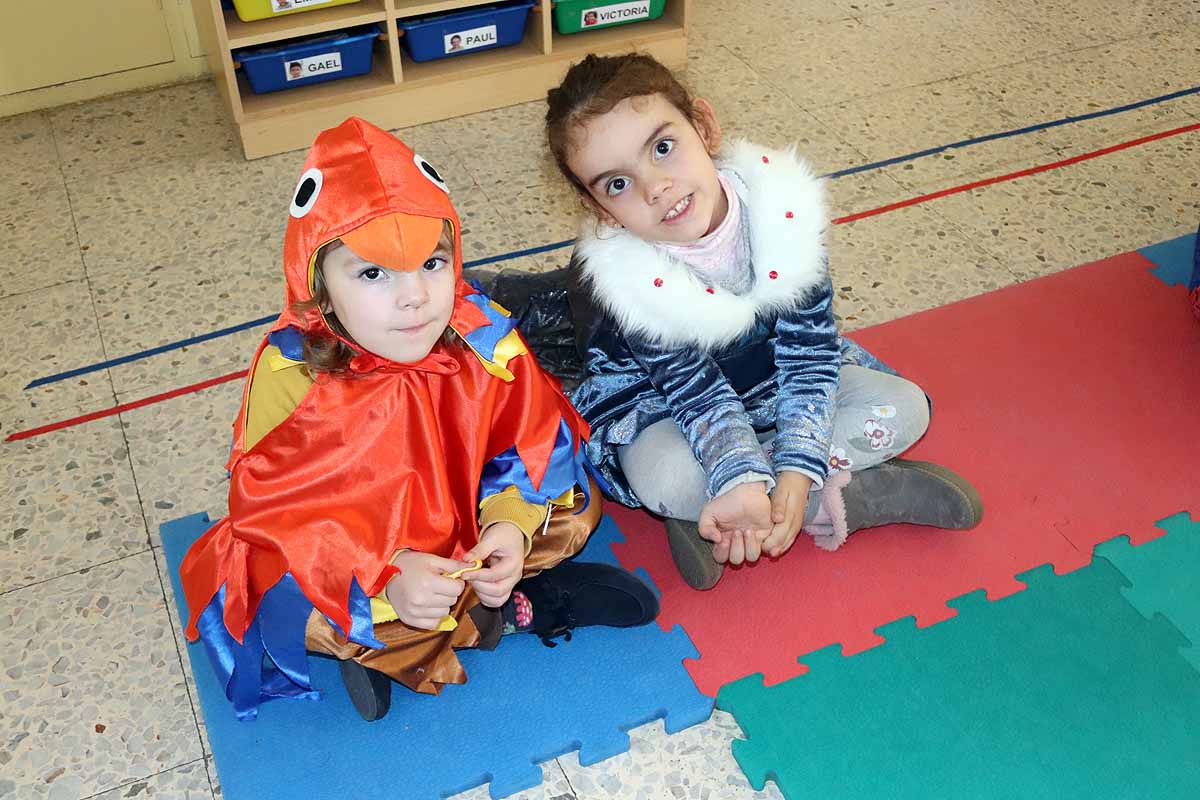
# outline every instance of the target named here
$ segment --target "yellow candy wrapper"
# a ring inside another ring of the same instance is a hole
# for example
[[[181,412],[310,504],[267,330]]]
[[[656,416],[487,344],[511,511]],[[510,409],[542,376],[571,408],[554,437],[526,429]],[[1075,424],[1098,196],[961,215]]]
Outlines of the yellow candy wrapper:
[[[456,579],[461,577],[464,573],[476,571],[483,568],[483,561],[476,559],[472,565],[450,573],[444,573],[444,577],[452,578]],[[440,620],[436,629],[441,632],[448,632],[457,629],[457,621],[451,616],[447,615]]]

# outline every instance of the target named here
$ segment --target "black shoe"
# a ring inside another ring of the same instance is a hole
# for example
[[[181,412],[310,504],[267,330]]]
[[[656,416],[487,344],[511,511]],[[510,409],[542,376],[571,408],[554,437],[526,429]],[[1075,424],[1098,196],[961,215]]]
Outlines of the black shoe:
[[[392,679],[384,673],[368,668],[353,660],[341,660],[340,665],[341,677],[351,701],[365,721],[373,721],[383,718],[388,712],[390,705]]]
[[[533,609],[533,630],[547,646],[555,646],[553,639],[563,635],[570,642],[572,628],[596,625],[627,627],[648,623],[657,616],[659,609],[658,597],[642,580],[624,569],[606,564],[565,561],[555,567],[520,582],[515,586],[529,598]]]

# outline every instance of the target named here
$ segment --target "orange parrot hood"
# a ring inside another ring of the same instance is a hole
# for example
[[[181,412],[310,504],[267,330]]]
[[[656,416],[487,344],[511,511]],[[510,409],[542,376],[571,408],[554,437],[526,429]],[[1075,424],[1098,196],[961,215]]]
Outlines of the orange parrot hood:
[[[304,314],[296,312],[294,304],[311,301],[314,260],[321,247],[340,238],[358,255],[392,270],[417,270],[433,250],[447,222],[453,230],[456,303],[449,325],[463,337],[492,322],[494,316],[482,310],[483,302],[465,300],[477,292],[462,279],[461,225],[448,193],[448,187],[435,167],[397,138],[359,118],[351,118],[335,128],[322,132],[313,144],[291,198],[284,247],[286,305],[272,332],[292,327],[300,331],[336,336],[317,309]],[[373,365],[383,359],[367,359]]]

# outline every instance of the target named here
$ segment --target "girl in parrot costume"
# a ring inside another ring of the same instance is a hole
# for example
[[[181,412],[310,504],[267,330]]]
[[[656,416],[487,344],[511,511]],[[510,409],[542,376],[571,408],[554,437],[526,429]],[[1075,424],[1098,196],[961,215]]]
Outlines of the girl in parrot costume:
[[[601,498],[583,455],[588,429],[554,379],[539,367],[507,312],[462,279],[461,225],[440,174],[400,140],[353,117],[316,138],[291,201],[284,252],[287,303],[254,357],[233,431],[229,512],[192,546],[181,566],[189,640],[201,638],[239,718],[251,719],[264,699],[317,696],[309,677],[308,650],[342,658],[342,676],[359,712],[373,720],[387,712],[392,680],[425,694],[467,679],[454,650],[495,646],[504,630],[532,630],[548,639],[578,624],[641,625],[657,615],[657,600],[646,585],[618,567],[570,562],[599,521]]]

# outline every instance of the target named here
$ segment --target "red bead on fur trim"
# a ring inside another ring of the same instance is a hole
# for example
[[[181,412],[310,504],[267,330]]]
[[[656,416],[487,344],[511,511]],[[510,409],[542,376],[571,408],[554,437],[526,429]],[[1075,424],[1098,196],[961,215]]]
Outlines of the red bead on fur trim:
[[[661,287],[663,284],[663,280],[660,278],[655,278],[653,283],[655,287]]]
[[[779,275],[780,274],[776,271],[773,270],[769,272],[769,278],[773,280],[777,279]]]
[[[787,211],[784,216],[788,219],[793,219],[795,214],[791,211]]]
[[[709,288],[706,288],[706,292],[710,294],[715,294],[715,290],[711,287],[707,287]]]

